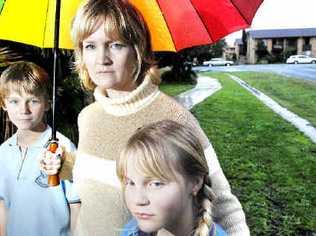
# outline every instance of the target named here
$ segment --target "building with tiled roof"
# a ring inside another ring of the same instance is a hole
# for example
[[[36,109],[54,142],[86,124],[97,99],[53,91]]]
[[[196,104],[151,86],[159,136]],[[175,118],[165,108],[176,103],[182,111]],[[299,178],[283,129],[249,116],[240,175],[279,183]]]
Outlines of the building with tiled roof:
[[[305,54],[309,55],[316,56],[316,28],[297,28],[293,29],[274,29],[252,30],[247,31],[247,59],[248,63],[253,64],[258,62],[258,57],[257,53],[258,45],[264,45],[267,51],[270,55],[277,56],[280,58],[286,59],[285,57],[295,54]]]

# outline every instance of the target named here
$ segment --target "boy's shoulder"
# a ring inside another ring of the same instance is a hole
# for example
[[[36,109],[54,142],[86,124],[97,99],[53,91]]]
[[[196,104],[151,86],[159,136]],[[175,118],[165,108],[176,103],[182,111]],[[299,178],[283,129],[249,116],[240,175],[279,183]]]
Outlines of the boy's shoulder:
[[[3,169],[8,163],[9,157],[11,157],[12,153],[16,151],[16,149],[11,148],[15,143],[16,145],[16,139],[15,135],[13,135],[0,145],[0,173],[4,171]]]
[[[65,147],[67,151],[68,151],[72,152],[76,150],[76,146],[75,145],[71,140],[61,133],[59,132],[57,132],[56,135],[58,139],[59,144]]]
[[[0,151],[3,151],[7,149],[7,147],[12,146],[10,145],[16,144],[16,134],[13,134],[12,136],[3,142],[0,146]]]

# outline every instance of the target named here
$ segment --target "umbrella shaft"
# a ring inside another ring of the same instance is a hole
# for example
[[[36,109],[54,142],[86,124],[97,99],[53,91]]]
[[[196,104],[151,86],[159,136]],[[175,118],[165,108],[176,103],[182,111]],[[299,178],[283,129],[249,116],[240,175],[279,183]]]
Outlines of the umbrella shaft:
[[[59,43],[59,39],[60,11],[60,0],[56,0],[55,22],[54,37],[54,50],[53,69],[53,86],[52,105],[52,139],[56,140],[56,136],[55,117],[56,97],[56,93],[57,87],[56,82],[58,77],[60,77],[59,73],[60,71],[58,67],[58,53]]]

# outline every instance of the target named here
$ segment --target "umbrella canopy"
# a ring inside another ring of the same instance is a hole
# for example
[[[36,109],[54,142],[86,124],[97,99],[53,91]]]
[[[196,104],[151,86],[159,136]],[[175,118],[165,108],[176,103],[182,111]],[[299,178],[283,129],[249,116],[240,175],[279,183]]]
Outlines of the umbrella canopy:
[[[178,51],[182,49],[200,45],[210,44],[237,30],[245,28],[249,26],[258,8],[264,0],[129,0],[143,15],[149,27],[151,33],[153,49],[155,51]],[[54,34],[55,10],[56,0],[30,0],[26,1],[16,0],[0,0],[0,39],[9,40],[37,46],[44,48],[52,48],[54,45]],[[72,49],[73,46],[70,37],[70,33],[71,21],[79,5],[82,0],[62,0],[60,12],[60,27],[59,48]]]

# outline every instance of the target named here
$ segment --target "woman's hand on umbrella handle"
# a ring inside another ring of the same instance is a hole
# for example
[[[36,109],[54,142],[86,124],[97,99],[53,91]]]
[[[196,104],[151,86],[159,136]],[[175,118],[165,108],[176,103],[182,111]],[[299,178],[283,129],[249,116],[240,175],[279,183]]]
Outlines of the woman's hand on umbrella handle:
[[[55,153],[53,153],[49,150],[45,150],[42,155],[40,159],[40,168],[45,174],[50,175],[56,175],[61,167],[61,159],[63,155],[64,152],[62,147],[60,146],[56,149]]]

